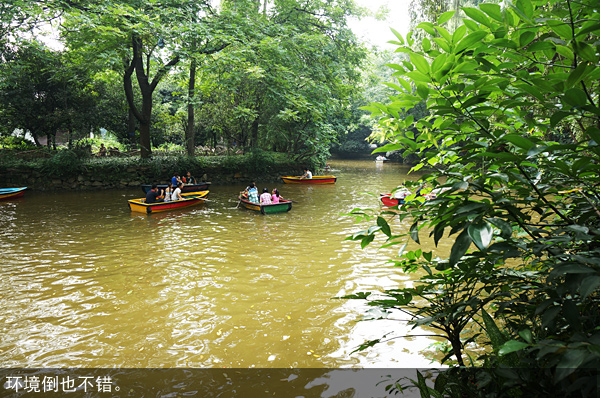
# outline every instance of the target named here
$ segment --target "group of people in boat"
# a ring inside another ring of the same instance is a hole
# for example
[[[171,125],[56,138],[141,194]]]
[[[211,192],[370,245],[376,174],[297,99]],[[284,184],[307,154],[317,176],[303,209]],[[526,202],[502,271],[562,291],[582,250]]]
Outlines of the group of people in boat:
[[[259,196],[258,189],[253,181],[244,191],[240,192],[240,198],[248,201],[252,203],[263,205],[274,204],[280,203],[281,197],[277,188],[274,188],[270,193],[268,188],[263,188],[262,192]]]
[[[180,177],[178,173],[174,173],[173,177],[164,190],[158,188],[156,184],[152,184],[151,190],[147,192],[145,203],[152,204],[150,203],[166,202],[184,199],[181,194],[183,186],[196,184],[196,180],[188,170],[186,176]]]

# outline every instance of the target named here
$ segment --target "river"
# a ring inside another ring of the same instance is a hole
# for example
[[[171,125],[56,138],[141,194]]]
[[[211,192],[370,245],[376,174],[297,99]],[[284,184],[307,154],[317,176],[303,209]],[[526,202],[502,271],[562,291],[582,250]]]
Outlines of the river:
[[[0,202],[0,294],[2,338],[0,345],[0,364],[5,367],[170,368],[182,367],[273,368],[417,367],[431,366],[426,356],[435,340],[429,337],[395,339],[358,353],[352,353],[361,343],[395,330],[396,336],[412,332],[402,321],[358,322],[369,308],[359,301],[334,299],[339,295],[399,286],[414,279],[386,262],[397,249],[377,249],[375,243],[362,251],[358,243],[343,239],[365,226],[342,214],[357,207],[380,208],[378,199],[363,192],[382,193],[415,176],[407,175],[408,167],[396,164],[377,164],[372,161],[331,161],[337,179],[336,185],[312,186],[258,183],[259,189],[277,187],[283,196],[297,201],[289,213],[264,216],[237,206],[236,195],[249,181],[238,186],[213,184],[208,203],[186,209],[149,215],[130,213],[126,200],[144,196],[141,190],[47,193],[28,191],[22,199]],[[396,221],[391,223],[397,232],[408,227]]]

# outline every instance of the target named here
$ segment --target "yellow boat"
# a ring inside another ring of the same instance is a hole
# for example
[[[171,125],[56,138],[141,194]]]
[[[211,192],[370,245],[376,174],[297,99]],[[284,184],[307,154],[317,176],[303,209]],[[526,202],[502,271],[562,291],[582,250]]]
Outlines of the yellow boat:
[[[206,197],[209,193],[208,189],[205,191],[200,191],[180,194],[185,199],[166,202],[158,202],[149,204],[145,203],[145,198],[128,200],[128,204],[131,211],[150,214],[153,213],[166,211],[184,208],[196,205],[196,204],[206,201]]]

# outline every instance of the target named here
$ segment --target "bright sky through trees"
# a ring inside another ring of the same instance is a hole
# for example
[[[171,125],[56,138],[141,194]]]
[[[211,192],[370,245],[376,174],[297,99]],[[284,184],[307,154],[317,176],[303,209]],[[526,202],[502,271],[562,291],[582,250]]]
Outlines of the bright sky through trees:
[[[350,21],[350,26],[357,36],[383,49],[393,50],[397,47],[386,42],[396,39],[390,29],[392,28],[404,35],[408,32],[410,22],[408,9],[410,0],[356,0],[359,5],[369,9],[375,15],[381,14],[381,11],[386,8],[389,10],[387,19],[383,20],[378,20],[374,17],[369,17],[359,21],[356,20]]]

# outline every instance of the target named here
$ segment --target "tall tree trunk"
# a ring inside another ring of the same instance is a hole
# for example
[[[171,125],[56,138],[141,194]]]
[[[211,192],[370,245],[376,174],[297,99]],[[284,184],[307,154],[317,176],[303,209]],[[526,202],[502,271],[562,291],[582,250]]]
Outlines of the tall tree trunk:
[[[251,146],[257,148],[258,146],[258,139],[259,121],[259,117],[256,117],[252,123],[251,128]]]
[[[130,144],[132,148],[135,147],[135,140],[136,120],[135,115],[131,109],[129,109],[128,115],[127,136]]]
[[[144,67],[143,50],[143,40],[135,34],[132,37],[133,57],[131,62],[125,63],[124,86],[129,106],[134,115],[139,122],[140,140],[140,152],[142,158],[149,158],[151,154],[150,128],[153,102],[153,93],[158,84],[167,73],[170,68],[178,63],[180,58],[177,56],[159,69],[150,83],[149,76],[150,67],[148,57],[146,68]],[[134,71],[135,71],[142,98],[142,106],[140,111],[135,107],[131,77]]]
[[[187,153],[190,156],[194,156],[195,152],[195,141],[194,126],[195,122],[194,107],[195,85],[197,64],[195,58],[192,58],[190,66],[190,70],[188,88],[188,115],[187,126],[185,134]]]

